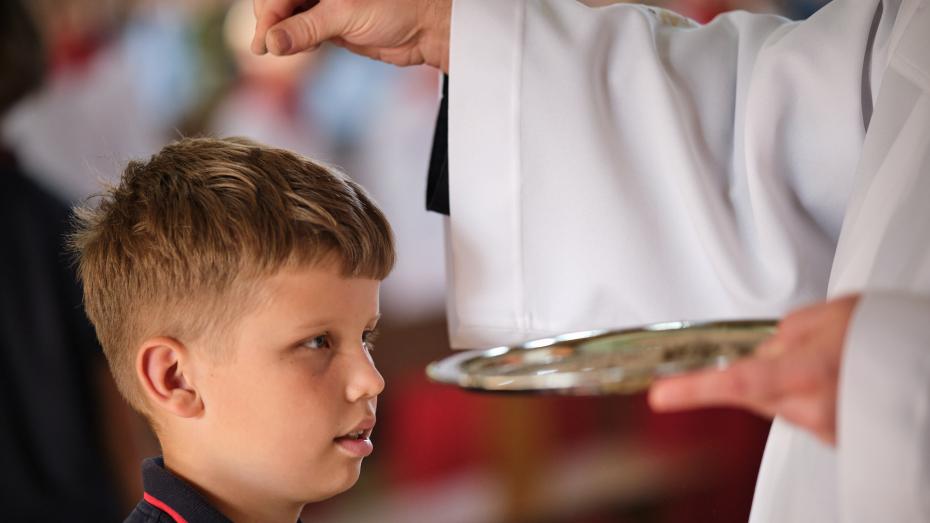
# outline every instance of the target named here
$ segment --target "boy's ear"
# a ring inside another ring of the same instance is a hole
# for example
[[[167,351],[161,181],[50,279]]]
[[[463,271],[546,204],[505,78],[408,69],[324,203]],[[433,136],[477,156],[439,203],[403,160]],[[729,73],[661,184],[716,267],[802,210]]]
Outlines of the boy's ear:
[[[189,358],[189,353],[185,345],[174,339],[166,337],[154,337],[144,341],[137,353],[136,370],[143,391],[152,405],[183,418],[199,417],[203,410],[202,398],[185,372],[192,363]]]

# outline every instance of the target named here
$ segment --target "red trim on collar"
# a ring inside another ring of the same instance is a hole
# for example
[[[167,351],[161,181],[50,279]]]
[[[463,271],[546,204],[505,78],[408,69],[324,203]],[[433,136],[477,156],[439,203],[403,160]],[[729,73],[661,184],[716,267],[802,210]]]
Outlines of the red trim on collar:
[[[164,502],[156,498],[147,492],[144,492],[143,497],[145,501],[166,513],[177,523],[188,523],[187,520]]]

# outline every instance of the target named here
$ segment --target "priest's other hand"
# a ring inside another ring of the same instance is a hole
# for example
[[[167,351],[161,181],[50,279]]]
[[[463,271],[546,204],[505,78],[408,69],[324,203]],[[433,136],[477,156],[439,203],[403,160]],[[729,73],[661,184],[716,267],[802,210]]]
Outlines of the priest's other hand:
[[[710,370],[661,379],[653,385],[649,394],[649,403],[655,411],[672,411],[717,406],[727,406],[743,408],[767,417],[779,416],[789,422],[808,430],[828,444],[835,445],[838,384],[845,337],[850,320],[859,299],[857,294],[814,305],[793,312],[780,321],[777,333],[759,347],[756,355],[721,370]]]
[[[409,65],[426,64],[448,72],[451,0],[252,0],[257,21],[251,49],[254,53],[263,54],[268,51],[276,55],[287,55],[314,49],[325,41],[330,41],[358,54],[396,65]]]

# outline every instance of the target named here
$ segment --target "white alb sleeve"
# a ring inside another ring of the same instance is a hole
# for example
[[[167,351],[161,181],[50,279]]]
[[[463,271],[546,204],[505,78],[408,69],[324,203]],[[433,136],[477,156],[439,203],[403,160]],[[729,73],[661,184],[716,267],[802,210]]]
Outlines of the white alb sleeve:
[[[847,337],[841,374],[838,420],[838,443],[839,491],[842,521],[890,521],[907,522],[930,521],[930,296],[882,293],[865,293],[859,302]]]
[[[728,13],[703,26],[663,10],[623,3],[596,9],[571,0],[457,0],[453,5],[450,68],[450,215],[447,239],[449,267],[448,316],[453,347],[475,347],[514,342],[558,332],[626,326],[656,321],[776,316],[796,305],[824,298],[833,254],[864,133],[861,87],[863,59],[876,2],[836,0],[805,22],[742,12]]]

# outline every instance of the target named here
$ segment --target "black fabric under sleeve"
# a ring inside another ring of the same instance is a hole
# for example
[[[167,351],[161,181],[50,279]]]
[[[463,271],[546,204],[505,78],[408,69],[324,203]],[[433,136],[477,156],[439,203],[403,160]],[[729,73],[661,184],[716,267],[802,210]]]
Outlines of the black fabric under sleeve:
[[[448,173],[448,92],[449,80],[448,76],[444,74],[443,81],[442,97],[435,130],[428,173],[426,201],[427,210],[450,216]]]

